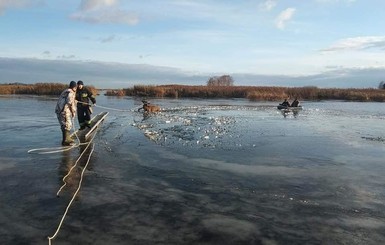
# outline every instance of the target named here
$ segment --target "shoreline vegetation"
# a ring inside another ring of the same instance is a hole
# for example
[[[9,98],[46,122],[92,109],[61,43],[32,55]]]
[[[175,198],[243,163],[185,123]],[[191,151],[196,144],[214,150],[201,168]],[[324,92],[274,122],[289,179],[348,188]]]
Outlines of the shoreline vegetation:
[[[246,86],[208,86],[204,85],[200,86],[178,85],[136,85],[131,88],[119,89],[98,89],[93,86],[87,86],[95,95],[104,90],[106,96],[130,96],[152,98],[218,98],[224,99],[243,98],[253,101],[280,101],[286,98],[297,98],[300,100],[337,100],[367,102],[385,102],[385,89],[363,88],[320,88],[312,86],[302,87]],[[17,94],[36,95],[59,95],[64,89],[68,88],[68,84],[54,83],[45,83],[27,84],[13,83],[11,84],[0,84],[0,94],[5,95]]]

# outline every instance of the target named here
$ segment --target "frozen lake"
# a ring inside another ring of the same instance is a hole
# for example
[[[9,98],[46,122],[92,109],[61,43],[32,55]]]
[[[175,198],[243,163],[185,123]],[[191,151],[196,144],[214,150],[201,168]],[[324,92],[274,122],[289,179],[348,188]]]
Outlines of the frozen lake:
[[[226,100],[159,99],[150,101],[161,106],[163,110],[160,114],[145,116],[137,111],[141,103],[140,99],[98,96],[93,115],[107,110],[109,114],[92,142],[94,148],[78,195],[71,207],[53,244],[299,244],[385,244],[385,103],[327,102],[301,102],[304,108],[296,116],[289,114],[285,117],[277,110],[275,102],[252,102],[240,99]],[[47,236],[53,235],[78,184],[80,173],[88,158],[83,157],[68,178],[68,183],[57,198],[56,193],[63,184],[62,179],[80,156],[82,149],[78,147],[66,152],[50,154],[28,154],[28,149],[60,147],[61,133],[54,111],[57,98],[24,96],[0,96],[0,244],[48,244]]]

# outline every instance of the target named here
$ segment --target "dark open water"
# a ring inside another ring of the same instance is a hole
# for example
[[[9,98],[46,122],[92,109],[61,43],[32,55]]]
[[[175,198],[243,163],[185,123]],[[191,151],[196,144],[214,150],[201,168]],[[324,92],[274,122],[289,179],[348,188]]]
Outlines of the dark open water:
[[[135,111],[140,105],[140,100],[99,96],[97,105],[123,111],[95,107],[95,114],[109,110],[109,114],[92,143],[95,148],[85,175],[80,193],[71,207],[60,231],[51,244],[314,244],[385,244],[385,103],[325,102],[303,102],[304,109],[295,117],[291,114],[284,117],[275,108],[275,103],[259,103],[242,100],[152,100],[164,109],[160,114],[146,117]],[[62,185],[62,178],[79,157],[81,149],[77,148],[65,153],[39,155],[26,153],[31,149],[60,146],[61,134],[54,112],[56,98],[3,96],[0,101],[0,244],[48,244],[47,236],[53,236],[68,203],[77,187],[80,172],[88,159],[82,158],[59,197],[55,194]]]

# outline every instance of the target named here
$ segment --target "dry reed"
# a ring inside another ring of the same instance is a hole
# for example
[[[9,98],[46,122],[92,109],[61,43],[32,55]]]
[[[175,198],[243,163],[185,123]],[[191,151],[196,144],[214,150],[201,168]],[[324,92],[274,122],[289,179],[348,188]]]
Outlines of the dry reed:
[[[107,90],[105,95],[110,96],[131,96],[161,98],[246,98],[252,101],[279,101],[287,98],[292,99],[297,98],[300,100],[335,100],[358,101],[368,101],[385,102],[385,89],[375,89],[371,88],[363,89],[349,88],[345,89],[339,88],[319,88],[311,86],[305,87],[290,87],[246,86],[199,86],[177,85],[162,85],[158,86],[144,85],[135,85],[134,87],[114,90]],[[34,84],[0,84],[0,94],[22,94],[45,95],[59,95],[64,89],[68,87],[68,84],[54,83],[38,83]],[[92,86],[87,86],[95,95],[98,94],[98,90]]]

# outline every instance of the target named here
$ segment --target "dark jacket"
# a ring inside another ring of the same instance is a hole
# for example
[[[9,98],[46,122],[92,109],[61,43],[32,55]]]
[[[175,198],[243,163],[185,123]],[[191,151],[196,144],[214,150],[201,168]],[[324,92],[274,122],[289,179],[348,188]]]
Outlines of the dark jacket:
[[[280,105],[290,107],[290,103],[287,101],[285,101],[280,104]]]
[[[76,100],[83,103],[78,103],[77,106],[79,107],[84,106],[88,106],[87,104],[91,103],[88,101],[92,100],[91,101],[94,105],[96,102],[95,96],[91,93],[89,89],[83,86],[83,88],[81,89],[78,88],[76,92]]]
[[[299,101],[298,100],[294,100],[291,105],[291,107],[298,107],[299,105]]]

